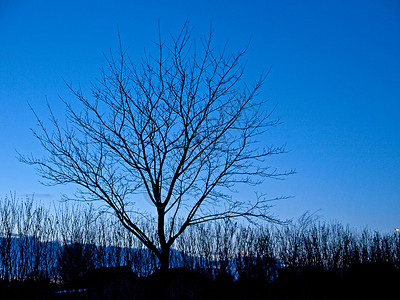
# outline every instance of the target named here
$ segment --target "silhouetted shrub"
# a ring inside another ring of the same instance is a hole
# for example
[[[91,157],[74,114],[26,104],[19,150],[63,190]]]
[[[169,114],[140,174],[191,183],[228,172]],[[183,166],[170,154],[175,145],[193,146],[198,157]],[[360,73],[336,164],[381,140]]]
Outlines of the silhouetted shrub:
[[[324,292],[333,297],[338,297],[349,287],[353,287],[351,297],[355,299],[370,296],[378,291],[389,299],[400,281],[400,233],[384,234],[367,230],[360,232],[338,223],[320,222],[307,215],[297,221],[284,226],[256,226],[230,222],[215,222],[188,228],[176,242],[170,254],[171,268],[176,269],[170,273],[163,290],[172,299],[178,297],[193,298],[195,293],[211,299],[210,285],[216,292],[215,297],[222,297],[225,289],[234,297],[245,297],[245,290],[252,290],[252,298],[274,297],[279,294],[284,295],[293,292],[292,296],[303,293],[317,298]],[[145,248],[111,216],[99,213],[91,206],[64,204],[51,209],[36,203],[30,198],[21,200],[12,195],[0,200],[0,292],[8,295],[21,294],[24,285],[27,290],[33,291],[35,286],[62,289],[75,286],[93,286],[84,293],[75,293],[75,297],[88,297],[96,294],[98,299],[123,293],[133,295],[138,299],[156,291],[145,287],[157,281],[158,261],[154,254]],[[121,266],[133,270],[132,274],[113,281],[110,274]],[[97,270],[98,276],[96,281],[90,270]],[[92,283],[101,282],[101,277],[105,280],[101,287]],[[142,227],[147,228],[146,219],[142,219]],[[66,293],[60,293],[55,297],[68,297]]]
[[[90,245],[84,245],[77,243],[70,244],[65,244],[60,252],[60,256],[58,258],[58,271],[60,275],[62,280],[67,283],[76,282],[78,279],[83,277],[89,269],[93,267],[92,252],[88,250],[90,247]]]

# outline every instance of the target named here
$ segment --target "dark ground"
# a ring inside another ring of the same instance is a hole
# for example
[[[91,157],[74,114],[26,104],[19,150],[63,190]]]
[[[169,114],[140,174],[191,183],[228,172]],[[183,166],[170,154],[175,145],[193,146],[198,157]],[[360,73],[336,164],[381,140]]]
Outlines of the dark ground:
[[[268,299],[272,300],[303,299],[400,299],[400,270],[396,269],[390,265],[380,264],[357,265],[346,271],[328,271],[320,269],[281,269],[277,280],[270,282],[260,279],[250,278],[234,281],[228,276],[220,276],[216,279],[212,279],[204,274],[183,269],[173,269],[164,274],[157,273],[147,278],[139,278],[127,267],[93,270],[81,277],[66,283],[62,286],[43,281],[29,280],[23,283],[13,282],[6,285],[4,281],[0,283],[0,299],[74,300],[131,299],[139,300],[144,299],[233,299],[242,299],[255,300]]]

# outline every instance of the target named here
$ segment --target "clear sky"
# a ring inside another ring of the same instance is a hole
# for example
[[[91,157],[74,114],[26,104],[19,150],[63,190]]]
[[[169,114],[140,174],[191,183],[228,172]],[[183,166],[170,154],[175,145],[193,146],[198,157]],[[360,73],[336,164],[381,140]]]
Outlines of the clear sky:
[[[391,231],[400,225],[400,6],[399,0],[271,1],[188,1],[86,1],[0,0],[0,198],[11,192],[20,195],[36,193],[36,198],[45,201],[59,199],[59,195],[66,187],[43,187],[32,168],[18,162],[16,152],[42,154],[40,147],[29,130],[36,122],[26,103],[31,103],[42,117],[46,117],[45,103],[47,99],[55,109],[63,110],[58,96],[73,100],[62,79],[87,89],[99,74],[99,67],[105,63],[103,53],[117,46],[117,26],[132,58],[140,57],[156,38],[159,20],[164,33],[177,32],[186,18],[190,18],[194,36],[206,34],[212,21],[216,41],[223,43],[227,40],[232,49],[244,46],[251,39],[247,71],[250,79],[272,67],[262,95],[273,105],[278,105],[275,113],[284,123],[269,134],[270,142],[276,144],[286,143],[291,152],[271,160],[271,165],[283,169],[296,169],[297,173],[283,181],[268,181],[262,188],[271,196],[290,195],[295,197],[278,203],[272,212],[283,218],[296,218],[305,211],[317,211],[326,220],[337,220],[355,227]]]

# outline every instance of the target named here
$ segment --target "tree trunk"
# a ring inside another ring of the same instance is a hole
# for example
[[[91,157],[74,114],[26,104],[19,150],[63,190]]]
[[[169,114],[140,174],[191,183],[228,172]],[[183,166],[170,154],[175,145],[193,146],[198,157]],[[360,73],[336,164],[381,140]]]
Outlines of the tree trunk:
[[[169,268],[169,262],[170,248],[168,247],[166,247],[161,249],[161,253],[159,257],[160,265],[160,271],[162,272],[166,272]]]
[[[170,247],[167,243],[166,241],[164,229],[165,215],[165,205],[161,205],[157,207],[158,219],[158,234],[161,250],[159,257],[160,263],[160,271],[163,272],[167,271],[169,267],[169,259]]]

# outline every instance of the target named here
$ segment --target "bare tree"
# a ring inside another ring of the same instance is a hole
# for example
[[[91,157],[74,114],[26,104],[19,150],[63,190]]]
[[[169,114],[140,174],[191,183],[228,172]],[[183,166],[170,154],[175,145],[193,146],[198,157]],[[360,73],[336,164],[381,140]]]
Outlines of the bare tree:
[[[65,101],[67,113],[65,126],[60,123],[49,106],[51,124],[47,125],[36,115],[39,127],[34,133],[48,154],[44,159],[33,156],[20,156],[21,161],[35,166],[47,184],[75,184],[79,186],[79,198],[86,201],[103,201],[123,225],[158,257],[162,269],[168,269],[170,249],[174,242],[189,226],[215,220],[243,217],[250,220],[256,218],[268,221],[276,221],[270,214],[271,201],[258,193],[246,200],[235,196],[237,184],[252,186],[260,184],[265,178],[280,177],[292,172],[279,172],[266,166],[266,160],[269,156],[285,152],[284,147],[265,146],[263,134],[266,130],[279,124],[279,120],[272,120],[263,100],[258,100],[259,93],[266,76],[261,76],[251,87],[243,82],[245,49],[232,54],[227,52],[226,47],[220,48],[212,46],[212,33],[201,39],[200,48],[192,41],[187,21],[177,36],[172,36],[167,44],[159,34],[156,55],[148,54],[138,63],[134,64],[120,44],[117,52],[108,54],[106,67],[102,71],[102,76],[93,87],[91,97],[86,97],[81,90],[70,87],[78,104],[78,108]],[[147,215],[140,211],[134,201],[143,201],[143,192],[153,210],[154,229],[141,228],[139,220]]]

